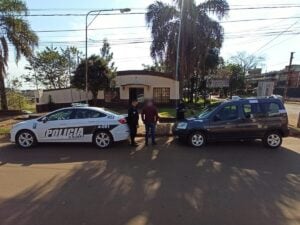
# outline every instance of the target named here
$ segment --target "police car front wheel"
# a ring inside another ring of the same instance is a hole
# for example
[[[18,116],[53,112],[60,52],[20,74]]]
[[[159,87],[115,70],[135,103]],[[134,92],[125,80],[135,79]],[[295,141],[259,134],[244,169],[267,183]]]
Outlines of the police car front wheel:
[[[94,138],[94,142],[96,145],[98,147],[102,149],[109,147],[112,143],[113,141],[112,137],[108,132],[104,131],[99,131],[95,133]]]
[[[36,138],[34,134],[31,131],[27,130],[22,130],[17,134],[16,141],[17,145],[22,148],[29,148],[37,144]]]

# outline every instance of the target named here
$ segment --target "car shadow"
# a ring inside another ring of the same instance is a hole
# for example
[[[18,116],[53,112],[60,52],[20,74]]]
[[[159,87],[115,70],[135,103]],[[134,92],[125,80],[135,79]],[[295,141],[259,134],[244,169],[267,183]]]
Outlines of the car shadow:
[[[28,166],[39,164],[65,163],[80,162],[65,175],[55,177],[43,182],[35,183],[10,198],[0,200],[0,217],[1,225],[64,224],[142,224],[146,225],[155,224],[187,224],[191,225],[206,224],[241,224],[245,225],[262,224],[282,225],[299,223],[300,181],[300,154],[290,149],[283,147],[275,151],[263,148],[260,142],[240,143],[217,143],[211,144],[200,150],[190,148],[185,145],[178,145],[176,140],[169,138],[159,138],[157,146],[144,146],[140,140],[141,145],[136,148],[129,147],[127,143],[119,143],[115,145],[108,151],[98,151],[93,145],[77,144],[65,144],[42,145],[27,152],[19,150],[12,145],[1,147],[0,158],[2,165],[9,164]]]

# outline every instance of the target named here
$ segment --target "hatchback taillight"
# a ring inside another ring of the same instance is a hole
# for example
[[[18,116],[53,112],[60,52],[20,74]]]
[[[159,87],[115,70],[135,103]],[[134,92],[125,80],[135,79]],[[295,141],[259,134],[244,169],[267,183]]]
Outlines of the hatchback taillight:
[[[119,119],[118,122],[121,124],[126,124],[127,122],[125,118],[121,118],[123,119]]]

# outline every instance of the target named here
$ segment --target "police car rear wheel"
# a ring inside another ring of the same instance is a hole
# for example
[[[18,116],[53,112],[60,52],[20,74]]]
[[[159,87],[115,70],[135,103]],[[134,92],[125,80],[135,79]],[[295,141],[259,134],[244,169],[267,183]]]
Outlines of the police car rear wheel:
[[[112,139],[111,135],[107,132],[103,131],[98,131],[94,136],[94,142],[96,145],[98,147],[102,149],[109,147],[112,143]]]
[[[189,143],[191,146],[199,148],[205,145],[206,141],[205,136],[202,132],[196,132],[192,133],[189,137]]]
[[[17,135],[16,141],[18,146],[22,147],[23,148],[29,148],[33,146],[37,143],[35,135],[30,131],[26,130],[22,131],[20,131]]]

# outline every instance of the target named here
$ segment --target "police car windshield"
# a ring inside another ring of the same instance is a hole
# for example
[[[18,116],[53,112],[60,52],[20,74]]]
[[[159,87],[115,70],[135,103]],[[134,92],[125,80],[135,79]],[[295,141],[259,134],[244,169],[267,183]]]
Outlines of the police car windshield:
[[[198,118],[205,118],[209,117],[212,112],[222,103],[220,102],[216,103],[215,103],[208,106],[204,108],[202,112],[198,115]]]
[[[112,114],[117,115],[121,115],[121,114],[112,110],[105,108],[104,107],[104,111],[109,113]]]

